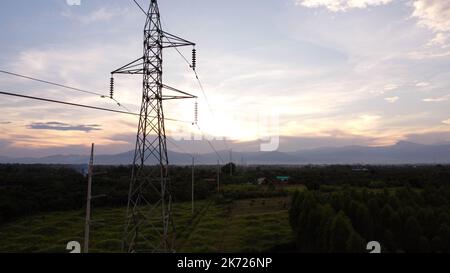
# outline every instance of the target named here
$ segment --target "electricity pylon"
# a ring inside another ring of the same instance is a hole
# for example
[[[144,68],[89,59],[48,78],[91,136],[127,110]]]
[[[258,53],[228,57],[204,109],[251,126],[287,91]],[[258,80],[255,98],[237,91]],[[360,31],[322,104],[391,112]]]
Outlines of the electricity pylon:
[[[163,70],[163,49],[168,48],[187,46],[196,46],[192,43],[162,30],[157,0],[150,0],[150,5],[147,12],[143,11],[147,17],[144,30],[143,56],[132,62],[112,72],[111,74],[122,74],[143,75],[143,93],[132,174],[130,184],[124,238],[122,252],[174,252],[174,245],[175,233],[171,211],[172,203],[168,173],[168,160],[163,105],[163,101],[167,100],[196,98],[195,96],[163,84],[162,80]],[[169,90],[172,94],[163,94],[163,89]],[[113,87],[114,82],[111,76],[111,86]]]

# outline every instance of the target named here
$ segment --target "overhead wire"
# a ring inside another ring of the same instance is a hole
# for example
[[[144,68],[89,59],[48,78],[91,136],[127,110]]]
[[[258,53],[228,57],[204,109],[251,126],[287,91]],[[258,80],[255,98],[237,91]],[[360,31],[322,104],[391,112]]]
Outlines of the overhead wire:
[[[22,98],[41,101],[71,106],[85,108],[89,109],[96,110],[111,112],[115,113],[131,115],[136,116],[140,116],[140,114],[132,112],[116,110],[112,109],[93,106],[82,104],[68,102],[45,98],[25,95],[17,94],[18,93],[7,92],[3,90],[0,90],[0,95],[4,95],[9,96]],[[168,118],[164,118],[165,120],[170,121],[187,123],[191,123],[191,121],[185,121],[176,119]],[[157,118],[155,117],[150,117],[153,118]]]
[[[4,70],[0,70],[0,73],[6,74],[12,76],[18,77],[34,81],[42,83],[59,87],[66,89],[75,91],[79,92],[96,96],[98,96],[103,99],[110,99],[114,101],[118,106],[123,108],[127,111],[130,112],[130,110],[116,99],[98,92],[95,92],[82,89],[62,84],[50,81],[37,78],[25,75],[12,72]]]
[[[209,145],[212,149],[223,164],[225,164],[225,162],[222,157],[214,146],[212,142],[208,139],[206,137],[206,140]],[[196,126],[200,132],[204,135],[206,134],[202,131],[202,130],[198,124],[196,124]]]
[[[206,103],[207,103],[209,111],[212,115],[214,117],[215,117],[215,113],[213,111],[205,90],[196,70],[192,69],[194,73],[202,93]],[[185,55],[175,46],[173,47],[176,51],[182,58],[190,68],[193,68],[192,64],[189,61]],[[212,142],[207,139],[206,139],[209,145],[216,154],[222,163],[225,164],[224,160],[223,159],[220,155],[217,150],[212,143]],[[199,130],[202,134],[202,135],[206,135],[205,134],[201,129],[198,124],[199,123],[193,123],[193,125],[196,125]],[[225,137],[224,139],[224,143],[227,150],[229,150],[229,147],[227,143]],[[169,39],[169,44],[170,42],[173,46],[175,44]],[[161,20],[163,26],[164,26],[165,29],[166,27],[163,21]]]
[[[192,158],[194,158],[196,162],[202,164],[207,165],[209,164],[204,161],[199,159],[200,157],[200,155],[189,152],[185,149],[180,146],[181,145],[176,144],[176,142],[169,137],[167,137],[166,140],[171,144],[179,151],[187,155]]]
[[[198,75],[198,73],[194,68],[193,70],[201,91],[207,104],[209,111],[213,117],[213,118],[217,117],[215,115],[215,112],[213,111],[210,103],[203,85]],[[226,138],[223,138],[223,141],[225,145],[226,150],[229,150],[229,146],[226,140]],[[177,50],[180,54],[181,55],[186,59],[182,53],[178,50]]]
[[[167,137],[166,140],[176,148],[180,151],[184,153],[185,154],[189,155],[190,157],[194,158],[194,155],[192,153],[188,152],[184,149],[180,147],[180,146],[170,139],[170,137]]]
[[[141,5],[135,0],[133,0],[133,1],[145,15],[148,16],[147,12],[143,9]]]
[[[212,108],[203,85],[196,70],[194,69],[193,64],[191,64],[187,58],[174,44],[170,39],[168,39],[169,43],[171,43],[176,51],[182,58],[190,68],[192,68],[204,98],[208,106],[209,112],[214,116],[216,115],[215,114],[212,110]],[[213,144],[209,139],[206,139],[209,145],[223,164],[225,164],[224,160],[222,158]],[[148,15],[139,3],[135,0],[133,0],[133,1],[143,13],[147,16],[149,16]],[[194,122],[193,125],[196,125],[197,129],[203,134],[201,135],[205,135],[205,134],[200,127],[197,122]],[[182,148],[169,139],[167,140],[179,149]],[[226,147],[227,150],[229,150],[229,147],[226,141],[226,139],[224,139],[224,143]],[[163,21],[161,20],[162,25],[167,29]],[[192,157],[194,156],[190,153],[187,153]]]
[[[194,69],[192,69],[193,71],[200,88],[206,103],[207,103],[210,113],[214,116],[215,116],[215,114],[212,110],[212,108],[203,85],[196,70]],[[191,63],[187,58],[177,47],[173,47],[177,52],[184,60],[188,66],[192,68],[192,64]],[[173,46],[174,44],[169,39],[169,41]]]

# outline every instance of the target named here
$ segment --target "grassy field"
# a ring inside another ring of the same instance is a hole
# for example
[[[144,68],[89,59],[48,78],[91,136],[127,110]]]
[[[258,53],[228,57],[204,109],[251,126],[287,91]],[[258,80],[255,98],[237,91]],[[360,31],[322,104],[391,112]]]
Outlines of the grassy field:
[[[197,212],[193,218],[190,203],[178,203],[174,205],[173,211],[177,233],[176,248],[178,252],[192,252],[196,253],[213,252],[258,252],[265,251],[280,244],[292,241],[291,229],[288,222],[288,197],[273,197],[238,200],[220,203],[210,200],[202,201],[196,203]],[[84,211],[71,211],[67,212],[57,212],[22,218],[0,227],[0,252],[66,252],[65,247],[69,241],[83,242]],[[120,252],[125,210],[121,208],[94,208],[92,220],[90,252]]]
[[[289,242],[293,239],[291,236],[291,230],[288,220],[287,206],[288,198],[264,198],[262,199],[251,199],[235,201],[230,204],[222,206],[214,206],[214,208],[207,211],[201,220],[180,249],[183,252],[259,252],[267,250],[281,243]]]

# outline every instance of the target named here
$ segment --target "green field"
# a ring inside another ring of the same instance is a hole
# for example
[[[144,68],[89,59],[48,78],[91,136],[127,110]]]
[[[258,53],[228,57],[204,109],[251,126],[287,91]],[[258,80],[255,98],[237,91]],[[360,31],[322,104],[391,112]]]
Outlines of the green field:
[[[174,225],[176,229],[175,250],[180,253],[293,252],[315,253],[366,252],[367,242],[376,241],[382,245],[384,252],[402,253],[427,252],[450,252],[450,187],[449,183],[450,166],[366,166],[367,171],[354,171],[352,166],[332,166],[291,168],[279,167],[255,167],[236,172],[233,177],[227,176],[222,177],[221,193],[217,193],[216,183],[209,178],[215,176],[215,168],[199,168],[195,194],[197,198],[194,215],[191,209],[191,193],[190,168],[178,167],[172,170],[178,185],[172,189]],[[38,166],[0,165],[0,253],[9,252],[29,253],[34,252],[67,252],[66,243],[74,241],[84,244],[84,222],[85,178],[72,169],[62,166]],[[93,253],[121,251],[125,219],[124,203],[127,199],[129,188],[129,167],[103,167],[104,176],[98,176],[92,192],[106,196],[93,201],[90,249]],[[152,223],[139,226],[139,234],[149,240],[138,240],[137,251],[148,252],[152,250],[161,231],[160,216],[156,213],[148,219]],[[280,174],[292,176],[290,183],[279,183],[274,177]],[[268,177],[270,181],[263,185],[257,185],[256,180],[261,177]]]
[[[196,253],[213,252],[257,252],[266,251],[282,243],[288,243],[293,240],[288,219],[288,197],[275,197],[271,198],[262,198],[238,200],[226,202],[218,202],[211,200],[205,200],[196,203],[197,211],[193,217],[190,203],[175,203],[173,210],[177,232],[176,247],[177,252],[192,252]],[[66,244],[70,241],[83,242],[84,218],[84,211],[69,211],[44,214],[22,218],[0,227],[0,252],[66,252]],[[120,252],[125,212],[124,208],[94,208],[92,218],[90,252]]]

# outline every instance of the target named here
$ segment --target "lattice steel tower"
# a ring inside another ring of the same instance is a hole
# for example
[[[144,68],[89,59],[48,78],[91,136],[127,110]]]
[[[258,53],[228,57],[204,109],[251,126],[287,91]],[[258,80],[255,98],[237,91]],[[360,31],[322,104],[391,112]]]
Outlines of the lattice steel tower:
[[[163,72],[163,49],[172,47],[195,46],[193,43],[166,32],[162,30],[157,0],[150,0],[150,5],[147,12],[140,8],[147,16],[144,32],[144,44],[143,56],[132,62],[112,72],[111,74],[133,74],[143,75],[143,91],[134,160],[129,190],[128,203],[122,252],[174,252],[174,246],[175,232],[171,213],[172,203],[168,173],[168,162],[165,124],[164,120],[163,101],[167,100],[195,98],[195,96],[163,84],[162,80]],[[114,79],[112,75],[111,80],[111,96],[113,96]],[[168,90],[172,94],[163,94],[163,90]]]

